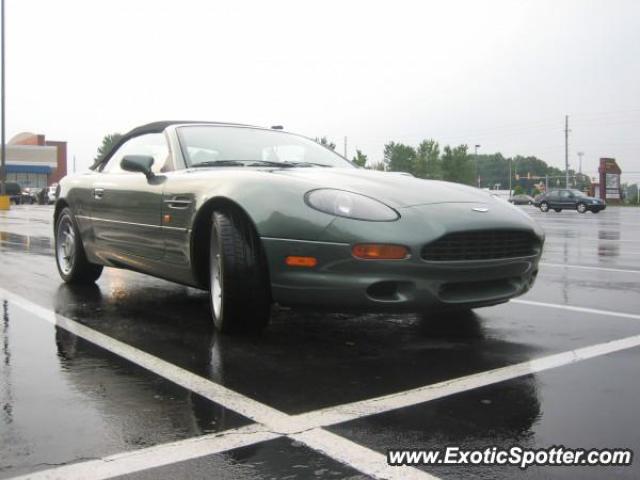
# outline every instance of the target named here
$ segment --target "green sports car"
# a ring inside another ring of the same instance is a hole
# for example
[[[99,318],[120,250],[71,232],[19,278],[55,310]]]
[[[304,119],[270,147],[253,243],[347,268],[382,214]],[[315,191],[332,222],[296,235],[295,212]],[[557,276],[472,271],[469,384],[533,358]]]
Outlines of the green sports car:
[[[210,291],[211,313],[216,328],[223,332],[260,330],[268,323],[271,304],[331,309],[335,311],[357,310],[414,312],[444,309],[466,309],[502,303],[529,290],[536,277],[545,235],[538,225],[521,210],[481,190],[459,184],[417,179],[410,175],[357,168],[343,157],[307,138],[279,130],[216,122],[157,122],[131,130],[87,173],[68,176],[59,183],[54,216],[56,264],[65,282],[82,283],[97,281],[104,266],[130,269]]]

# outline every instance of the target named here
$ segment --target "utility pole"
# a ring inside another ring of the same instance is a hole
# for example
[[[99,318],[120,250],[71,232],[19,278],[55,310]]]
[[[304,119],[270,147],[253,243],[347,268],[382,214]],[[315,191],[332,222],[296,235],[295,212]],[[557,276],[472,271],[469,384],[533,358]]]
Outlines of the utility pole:
[[[73,159],[73,173],[76,173],[76,157],[74,154]]]
[[[509,196],[511,199],[512,193],[512,159],[510,156],[509,161]]]
[[[578,152],[577,154],[579,158],[579,173],[582,174],[582,158],[584,154],[584,152]]]
[[[569,189],[569,171],[568,148],[568,143],[569,129],[568,124],[569,120],[569,116],[565,114],[565,188]]]
[[[5,184],[6,178],[6,153],[5,130],[5,1],[1,0],[0,13],[0,17],[1,35],[0,40],[1,44],[0,49],[1,50],[0,57],[1,70],[0,87],[0,106],[1,136],[0,134],[1,140],[0,181],[0,196],[4,196],[6,193],[6,188]]]
[[[348,158],[347,155],[347,138],[345,135],[344,140],[344,158]]]
[[[481,187],[481,183],[478,170],[478,148],[482,146],[476,143],[475,148],[475,152],[474,156],[475,160],[475,174],[477,182],[477,187],[479,188]]]

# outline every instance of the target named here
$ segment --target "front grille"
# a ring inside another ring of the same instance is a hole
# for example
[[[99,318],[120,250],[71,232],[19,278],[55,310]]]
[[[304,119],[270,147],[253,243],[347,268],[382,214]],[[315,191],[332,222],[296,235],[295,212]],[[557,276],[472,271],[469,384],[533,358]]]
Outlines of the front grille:
[[[474,231],[450,233],[424,246],[421,253],[422,259],[430,261],[449,261],[502,259],[522,257],[536,254],[539,248],[539,242],[535,236],[529,232],[513,230],[484,230],[480,231]]]

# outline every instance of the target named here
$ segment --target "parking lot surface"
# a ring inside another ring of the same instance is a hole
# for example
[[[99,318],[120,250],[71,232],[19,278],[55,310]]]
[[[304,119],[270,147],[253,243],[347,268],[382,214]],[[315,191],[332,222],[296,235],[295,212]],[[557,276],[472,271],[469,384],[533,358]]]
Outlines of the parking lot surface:
[[[508,303],[462,315],[345,315],[276,309],[270,327],[258,338],[218,336],[211,329],[207,293],[127,271],[107,269],[95,287],[73,287],[63,284],[57,274],[52,246],[51,207],[21,206],[0,214],[0,341],[0,478],[317,478],[640,478],[640,461],[625,467],[588,467],[442,466],[394,467],[386,465],[387,449],[503,446],[591,448],[628,448],[640,453],[640,419],[636,413],[640,388],[640,209],[611,207],[597,215],[565,211],[544,214],[531,207],[521,207],[543,226],[547,237],[537,284],[528,294]]]

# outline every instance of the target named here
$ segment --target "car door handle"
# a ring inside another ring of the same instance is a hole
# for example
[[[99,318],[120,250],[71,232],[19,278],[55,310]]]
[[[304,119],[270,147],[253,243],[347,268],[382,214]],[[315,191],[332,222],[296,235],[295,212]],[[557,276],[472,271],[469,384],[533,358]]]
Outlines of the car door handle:
[[[189,207],[193,202],[193,201],[187,198],[183,197],[175,197],[163,200],[165,204],[168,208],[177,209],[185,209]]]
[[[95,188],[93,191],[93,193],[94,199],[99,200],[100,200],[103,198],[104,194],[104,189],[100,188]]]

